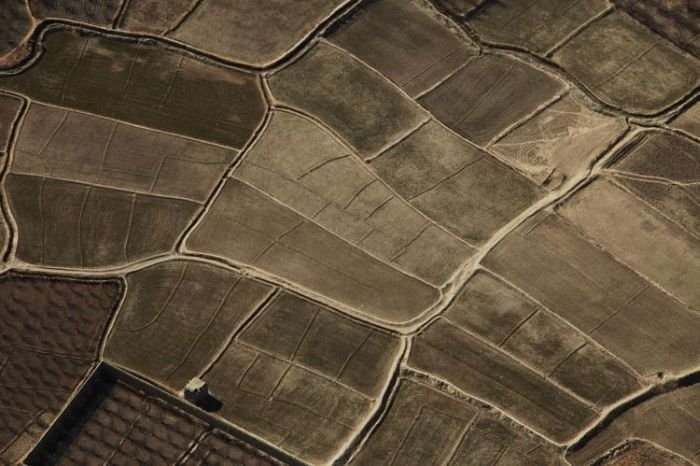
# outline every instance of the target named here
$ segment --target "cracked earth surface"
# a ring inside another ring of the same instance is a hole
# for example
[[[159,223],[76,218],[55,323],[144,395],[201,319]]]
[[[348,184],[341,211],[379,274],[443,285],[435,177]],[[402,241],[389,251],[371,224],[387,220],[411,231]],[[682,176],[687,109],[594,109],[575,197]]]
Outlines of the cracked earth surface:
[[[366,465],[700,465],[700,51],[700,4],[693,0],[290,0],[225,2],[221,0],[6,0],[0,7],[0,272],[0,464],[59,465],[343,464]],[[208,403],[185,396],[191,380],[207,383]]]

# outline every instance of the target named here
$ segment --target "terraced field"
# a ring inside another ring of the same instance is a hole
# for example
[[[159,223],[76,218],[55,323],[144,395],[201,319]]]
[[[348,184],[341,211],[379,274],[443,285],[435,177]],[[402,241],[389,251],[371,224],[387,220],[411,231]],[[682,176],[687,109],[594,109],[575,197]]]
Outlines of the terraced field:
[[[492,465],[700,465],[700,4],[694,0],[171,0],[5,0],[0,11],[0,465]]]

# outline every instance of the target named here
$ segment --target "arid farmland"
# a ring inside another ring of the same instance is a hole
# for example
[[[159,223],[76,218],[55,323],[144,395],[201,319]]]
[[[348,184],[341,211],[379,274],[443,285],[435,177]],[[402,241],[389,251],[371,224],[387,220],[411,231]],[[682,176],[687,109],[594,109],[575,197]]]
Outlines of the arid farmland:
[[[700,465],[700,1],[684,0],[2,0],[0,12],[0,465],[124,465],[613,466]]]

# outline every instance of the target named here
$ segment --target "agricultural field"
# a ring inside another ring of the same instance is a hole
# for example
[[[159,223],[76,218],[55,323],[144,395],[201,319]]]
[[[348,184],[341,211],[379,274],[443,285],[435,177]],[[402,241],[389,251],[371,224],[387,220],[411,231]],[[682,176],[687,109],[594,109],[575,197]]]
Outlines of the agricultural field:
[[[488,465],[635,466],[700,465],[700,2],[693,0],[7,0],[0,3],[0,466],[87,465]]]

